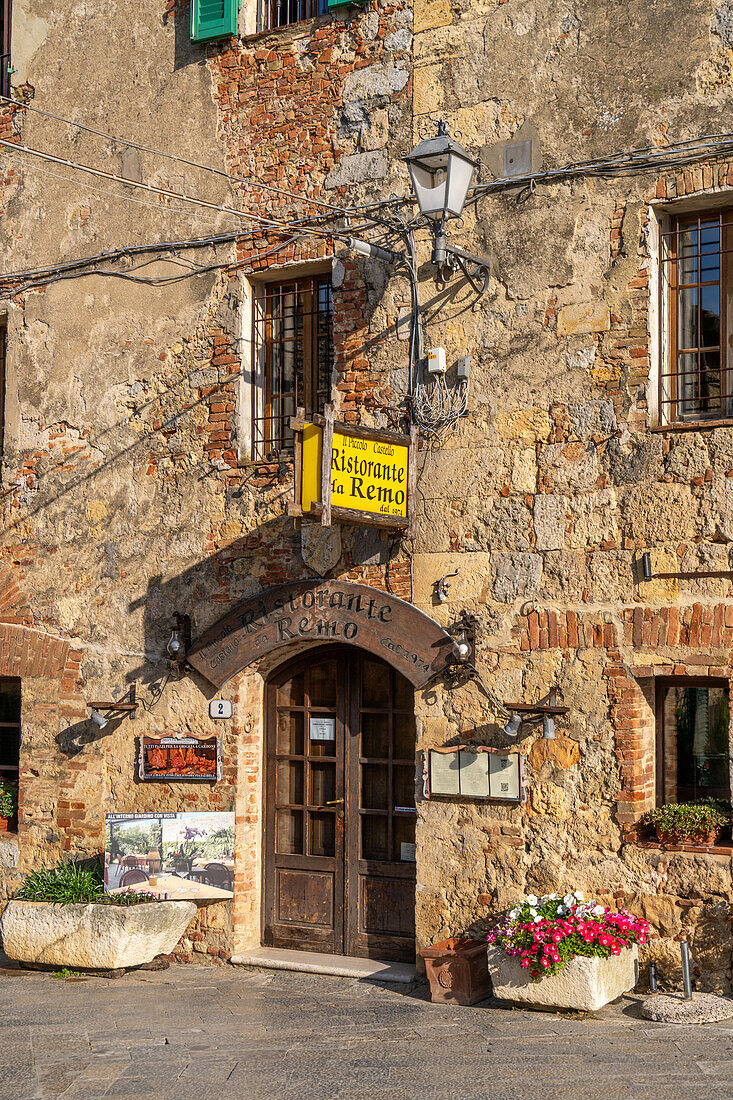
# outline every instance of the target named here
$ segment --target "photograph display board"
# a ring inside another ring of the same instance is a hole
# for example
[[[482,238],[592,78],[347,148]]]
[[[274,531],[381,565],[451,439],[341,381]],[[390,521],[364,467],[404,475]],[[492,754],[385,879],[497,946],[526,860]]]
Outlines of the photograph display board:
[[[163,780],[186,779],[216,780],[221,778],[222,768],[221,741],[215,736],[203,739],[190,737],[186,738],[167,737],[157,738],[142,736],[140,740],[139,763],[139,777],[143,780]]]
[[[104,892],[134,891],[153,894],[165,900],[226,900],[233,897],[234,858],[234,812],[208,812],[106,814]]]

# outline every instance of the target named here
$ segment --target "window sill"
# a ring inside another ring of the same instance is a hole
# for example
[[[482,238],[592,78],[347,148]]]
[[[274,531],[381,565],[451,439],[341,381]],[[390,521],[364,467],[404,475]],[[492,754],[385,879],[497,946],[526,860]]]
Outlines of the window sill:
[[[725,856],[733,856],[733,845],[723,844],[706,846],[687,844],[663,844],[657,840],[637,840],[632,842],[634,846],[642,849],[666,852],[684,852],[694,854],[707,854]]]
[[[693,422],[682,421],[663,425],[653,425],[649,427],[649,431],[655,433],[679,432],[690,431],[701,431],[724,427],[733,427],[733,418],[721,418],[723,419],[708,420]]]
[[[17,831],[9,831],[11,830],[4,831],[0,829],[0,842],[7,841],[17,843],[19,839],[19,835]]]
[[[315,30],[333,20],[332,12],[327,12],[304,20],[254,32],[241,36],[240,40],[243,45],[252,44],[272,36],[285,37],[289,35],[294,39],[310,37]]]

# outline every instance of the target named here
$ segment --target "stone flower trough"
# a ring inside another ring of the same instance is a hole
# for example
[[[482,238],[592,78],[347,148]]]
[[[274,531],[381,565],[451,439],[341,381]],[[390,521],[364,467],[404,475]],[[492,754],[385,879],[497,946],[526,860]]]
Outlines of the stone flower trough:
[[[492,983],[494,997],[520,1005],[549,1009],[567,1009],[590,1012],[595,1011],[634,988],[638,978],[638,948],[636,944],[621,951],[619,955],[606,958],[579,956],[569,959],[557,974],[545,976],[533,982],[516,957],[509,956],[500,945],[488,944],[488,968]]]
[[[132,967],[149,962],[157,955],[170,953],[196,914],[196,904],[191,901],[164,901],[126,906],[109,904],[64,904],[10,900],[0,919],[0,940],[7,957],[22,963],[104,970]]]

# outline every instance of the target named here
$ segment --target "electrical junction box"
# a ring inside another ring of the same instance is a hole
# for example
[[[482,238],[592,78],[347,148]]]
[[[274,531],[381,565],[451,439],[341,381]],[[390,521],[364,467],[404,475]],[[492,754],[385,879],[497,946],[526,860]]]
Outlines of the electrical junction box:
[[[430,374],[446,374],[446,355],[444,347],[437,348],[432,348],[428,350],[427,367]]]

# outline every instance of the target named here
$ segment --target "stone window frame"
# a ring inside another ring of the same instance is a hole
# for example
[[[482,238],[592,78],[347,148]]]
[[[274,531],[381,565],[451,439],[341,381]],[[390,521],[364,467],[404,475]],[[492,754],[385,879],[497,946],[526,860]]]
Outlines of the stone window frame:
[[[334,258],[330,258],[272,266],[262,271],[246,273],[242,279],[239,341],[239,357],[241,364],[241,378],[237,396],[237,413],[239,449],[238,461],[240,465],[263,462],[262,457],[256,457],[253,410],[263,405],[265,377],[264,349],[255,347],[254,314],[258,289],[265,284],[329,275],[334,286],[333,273]],[[332,317],[332,336],[335,329],[335,302]],[[332,395],[334,379],[332,371],[331,389]],[[284,452],[287,458],[291,456],[292,451]]]
[[[723,677],[707,676],[656,676],[654,682],[655,693],[654,702],[655,730],[656,734],[655,775],[656,805],[661,806],[679,800],[670,798],[666,793],[668,786],[668,768],[669,746],[664,734],[665,723],[664,710],[664,691],[670,687],[689,688],[722,688],[726,691],[730,704],[731,696],[731,685],[729,680]],[[729,798],[731,789],[731,775],[729,769]]]
[[[733,220],[733,189],[699,192],[689,197],[650,202],[647,241],[649,253],[649,292],[648,307],[650,370],[647,397],[650,428],[660,430],[703,430],[723,425],[733,425],[733,417],[728,415],[712,416],[699,419],[674,419],[667,415],[660,402],[661,380],[663,365],[669,363],[671,355],[670,324],[670,300],[662,263],[662,235],[669,232],[673,219],[682,215],[706,214],[729,211]],[[729,330],[733,329],[733,274],[731,274],[728,304]],[[733,372],[733,360],[729,368]]]

